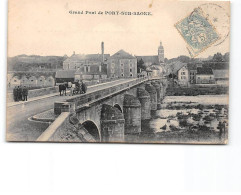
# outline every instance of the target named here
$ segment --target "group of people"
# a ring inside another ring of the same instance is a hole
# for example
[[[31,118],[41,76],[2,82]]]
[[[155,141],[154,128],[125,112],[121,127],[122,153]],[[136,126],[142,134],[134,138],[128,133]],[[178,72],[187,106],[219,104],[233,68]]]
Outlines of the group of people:
[[[86,93],[87,89],[87,87],[85,83],[81,80],[80,81],[78,80],[76,81],[72,83],[73,82],[68,82],[68,87],[70,90],[70,95],[72,96],[77,93]]]
[[[28,89],[25,85],[24,87],[20,86],[15,86],[13,90],[13,94],[14,100],[15,102],[20,101],[27,101],[28,93]]]

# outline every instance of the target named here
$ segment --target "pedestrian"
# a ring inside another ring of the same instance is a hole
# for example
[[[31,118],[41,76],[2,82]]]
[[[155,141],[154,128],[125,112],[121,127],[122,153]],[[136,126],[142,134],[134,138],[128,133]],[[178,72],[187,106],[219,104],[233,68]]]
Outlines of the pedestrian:
[[[83,93],[86,93],[87,91],[87,87],[85,83],[83,81],[82,83],[82,89]]]
[[[28,89],[25,85],[23,89],[23,90],[22,94],[23,92],[23,101],[27,101],[28,93]]]
[[[77,83],[79,83],[79,89],[81,95],[83,92],[82,88],[83,84],[82,80],[81,80]]]
[[[219,139],[221,140],[222,139],[223,131],[223,124],[220,120],[217,128],[218,130],[219,128]]]
[[[69,81],[68,84],[68,85],[69,90],[72,86],[72,82]]]
[[[226,121],[224,121],[223,124],[223,128],[224,140],[226,137]]]
[[[20,98],[21,93],[20,90],[20,86],[17,86],[16,93],[16,101],[18,101],[22,98]]]
[[[17,91],[17,86],[15,86],[13,90],[13,96],[15,103],[17,100],[17,94],[18,96]]]
[[[74,91],[76,86],[74,82],[71,87],[71,90],[70,95],[73,96],[75,91]]]
[[[75,83],[72,84],[71,82],[70,95],[71,96],[73,96],[75,87]]]
[[[23,89],[21,85],[19,88],[19,101],[23,101]]]

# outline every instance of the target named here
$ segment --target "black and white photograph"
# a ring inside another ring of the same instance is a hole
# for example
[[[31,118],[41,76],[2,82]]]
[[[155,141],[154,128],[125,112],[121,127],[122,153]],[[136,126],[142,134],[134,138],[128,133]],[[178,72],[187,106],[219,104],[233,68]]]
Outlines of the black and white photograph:
[[[173,2],[169,1],[163,2],[151,11],[111,11],[116,7],[109,3],[108,11],[102,10],[98,3],[94,5],[86,3],[79,10],[78,1],[63,4],[54,0],[35,3],[31,0],[25,0],[25,4],[12,0],[9,5],[8,48],[7,71],[7,141],[35,142],[73,142],[152,143],[203,144],[228,144],[229,116],[229,58],[230,6],[229,2]],[[55,4],[55,10],[50,10],[51,4]],[[37,8],[42,11],[33,13]],[[181,7],[178,12],[176,7]],[[60,16],[65,18],[59,20]]]

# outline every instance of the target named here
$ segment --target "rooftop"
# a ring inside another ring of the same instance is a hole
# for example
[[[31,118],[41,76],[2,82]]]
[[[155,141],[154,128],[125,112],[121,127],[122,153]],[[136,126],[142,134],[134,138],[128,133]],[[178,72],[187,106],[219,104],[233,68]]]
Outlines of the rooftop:
[[[119,50],[119,51],[112,55],[109,59],[137,59],[135,57],[128,53],[123,50]]]
[[[151,61],[152,65],[159,65],[160,64],[159,61],[158,56],[156,55],[152,56],[137,56],[135,57],[139,60],[138,61],[142,59],[144,62],[145,63],[149,62],[150,63]]]
[[[225,69],[221,69],[223,70],[213,70],[214,76],[216,79],[225,79],[229,78],[229,71]]]
[[[87,55],[83,54],[73,54],[73,55],[65,60],[66,62],[74,60],[82,60],[97,61],[102,61],[102,54],[85,54]],[[105,60],[109,58],[110,56],[110,54],[104,54],[104,58]]]
[[[213,75],[213,72],[211,68],[206,68],[198,67],[197,70],[197,74],[202,75]]]

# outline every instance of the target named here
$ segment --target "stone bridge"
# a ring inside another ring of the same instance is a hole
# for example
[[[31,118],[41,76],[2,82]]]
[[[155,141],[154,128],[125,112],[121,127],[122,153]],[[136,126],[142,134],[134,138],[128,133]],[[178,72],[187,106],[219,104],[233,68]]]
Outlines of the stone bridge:
[[[150,79],[136,79],[128,80],[124,83],[119,84],[103,89],[81,95],[75,96],[63,102],[55,102],[54,111],[58,117],[49,127],[36,141],[69,141],[68,136],[66,132],[69,127],[73,126],[79,139],[75,140],[70,140],[78,142],[82,141],[87,142],[125,142],[127,135],[137,135],[141,133],[141,123],[143,120],[147,120],[151,118],[151,113],[160,108],[161,102],[165,95],[166,85],[165,79],[155,78]]]

